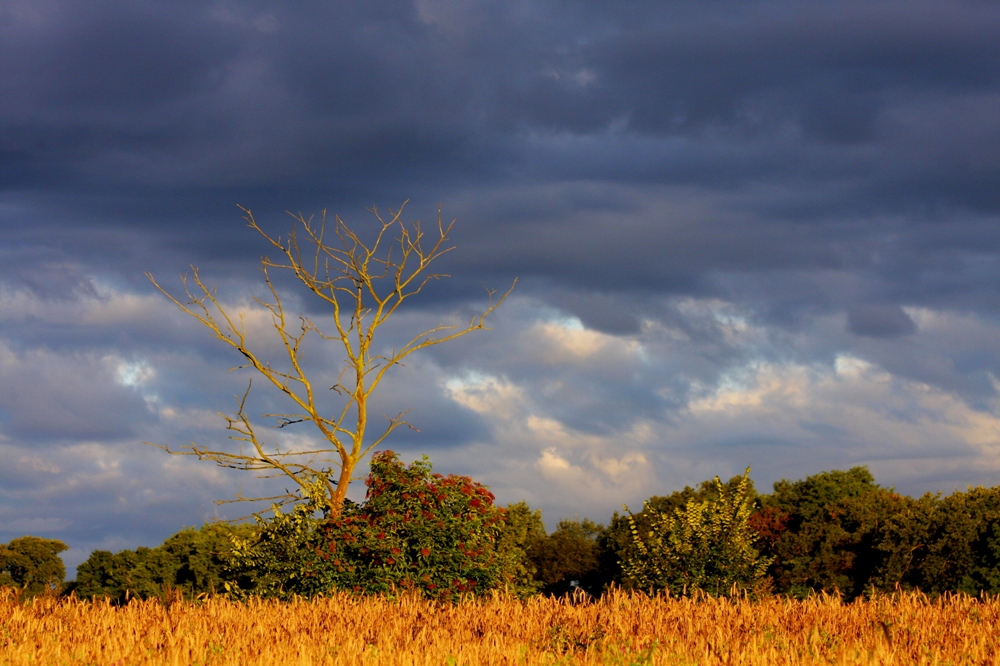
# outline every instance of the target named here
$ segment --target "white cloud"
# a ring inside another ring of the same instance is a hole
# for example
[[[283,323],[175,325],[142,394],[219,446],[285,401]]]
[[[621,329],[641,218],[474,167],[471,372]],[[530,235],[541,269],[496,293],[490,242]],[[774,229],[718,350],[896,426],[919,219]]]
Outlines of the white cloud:
[[[459,375],[447,383],[449,397],[485,418],[492,431],[492,444],[478,444],[476,464],[494,486],[527,496],[547,507],[605,507],[603,511],[708,478],[740,473],[749,463],[762,490],[779,477],[797,478],[824,470],[868,463],[883,483],[896,485],[906,492],[923,492],[936,460],[945,485],[974,469],[1000,471],[1000,402],[973,404],[951,389],[889,371],[861,348],[836,354],[826,360],[809,360],[804,342],[826,332],[807,329],[796,337],[779,336],[741,309],[720,300],[683,299],[675,310],[683,317],[670,322],[647,317],[638,335],[617,335],[588,329],[576,318],[547,314],[541,319],[530,319],[530,307],[515,321],[499,321],[502,339],[511,341],[483,360],[491,370]],[[924,335],[933,335],[935,326],[924,326],[907,344],[918,348]],[[818,318],[815,324],[839,332],[843,326],[832,318]]]
[[[592,70],[588,68],[582,68],[572,75],[573,80],[582,88],[587,88],[596,82],[598,78],[597,74]]]
[[[19,467],[28,469],[34,472],[39,472],[47,474],[58,474],[62,472],[62,469],[51,461],[43,459],[42,457],[35,455],[23,455],[16,461]]]
[[[521,410],[524,400],[522,391],[508,380],[476,372],[448,379],[445,386],[451,398],[461,405],[478,413],[501,418],[511,417]]]
[[[639,495],[650,487],[651,476],[647,458],[643,450],[652,441],[652,429],[649,423],[636,419],[628,430],[605,435],[584,432],[573,428],[545,411],[545,405],[527,401],[527,389],[510,381],[479,372],[450,379],[446,384],[451,399],[484,416],[492,430],[495,449],[490,455],[492,468],[484,467],[484,475],[502,496],[505,488],[530,486],[533,490],[533,497],[545,505],[567,511],[573,506],[577,512],[610,503],[615,505]],[[574,329],[547,324],[541,330],[544,334],[555,330],[557,342],[565,339],[566,332]],[[599,340],[598,348],[606,344],[618,344],[613,336],[583,337],[588,351],[592,340]],[[580,338],[570,339],[569,347],[573,348]],[[521,497],[507,497],[512,501]]]
[[[156,371],[144,361],[117,361],[117,381],[124,386],[136,388],[140,387],[153,379],[156,375]]]
[[[894,376],[869,361],[841,354],[831,366],[763,363],[744,369],[738,382],[724,382],[710,395],[691,401],[682,425],[675,429],[676,434],[693,445],[699,439],[789,440],[798,442],[797,458],[823,445],[836,449],[850,461],[871,463],[920,459],[943,459],[972,455],[980,465],[1000,469],[1000,401],[994,400],[988,408],[975,408],[953,393],[922,382]],[[899,474],[894,481],[905,483],[906,478]]]

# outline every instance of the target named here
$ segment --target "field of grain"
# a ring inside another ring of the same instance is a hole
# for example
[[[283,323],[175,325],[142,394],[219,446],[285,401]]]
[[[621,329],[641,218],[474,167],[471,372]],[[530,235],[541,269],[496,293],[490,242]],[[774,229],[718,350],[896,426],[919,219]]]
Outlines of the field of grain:
[[[218,597],[197,602],[135,602],[123,607],[72,600],[38,599],[22,605],[9,595],[0,599],[0,664],[87,664],[109,666],[140,664],[203,665],[274,664],[357,664],[390,665],[527,664],[1000,664],[1000,601],[955,596],[933,601],[914,594],[846,604],[827,596],[801,602],[772,598],[761,601],[665,599],[618,593],[590,603],[571,603],[543,597],[522,602],[502,597],[444,606],[415,599],[389,600],[345,595],[293,603],[255,601],[242,605]]]

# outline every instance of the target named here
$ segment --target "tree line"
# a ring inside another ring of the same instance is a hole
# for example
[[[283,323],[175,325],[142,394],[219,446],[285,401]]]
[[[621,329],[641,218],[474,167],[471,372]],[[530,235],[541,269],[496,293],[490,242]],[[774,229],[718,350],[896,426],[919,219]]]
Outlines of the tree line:
[[[444,601],[504,589],[523,598],[536,594],[562,595],[578,589],[597,596],[615,587],[676,594],[781,594],[800,599],[823,590],[849,599],[899,589],[938,593],[1000,594],[1000,486],[911,498],[877,484],[866,467],[824,472],[799,481],[778,481],[770,494],[758,494],[746,473],[724,482],[716,479],[666,495],[650,497],[638,513],[615,513],[605,526],[588,519],[563,519],[550,534],[544,527],[541,511],[520,502],[499,508],[488,488],[467,477],[435,474],[426,458],[405,466],[392,451],[374,456],[365,502],[345,502],[338,515],[330,515],[322,501],[259,518],[254,525],[217,523],[182,530],[157,547],[112,552],[97,550],[77,569],[76,580],[63,584],[62,542],[27,535],[0,547],[0,585],[19,587],[25,596],[60,593],[86,598],[108,598],[115,602],[175,595],[226,594],[234,598],[310,596],[341,590],[364,594],[392,594],[408,591]]]

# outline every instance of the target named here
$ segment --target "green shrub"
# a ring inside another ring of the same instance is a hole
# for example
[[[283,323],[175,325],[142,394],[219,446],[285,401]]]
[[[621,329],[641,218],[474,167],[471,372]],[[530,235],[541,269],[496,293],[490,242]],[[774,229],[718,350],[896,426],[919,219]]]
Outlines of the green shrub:
[[[629,516],[634,547],[633,554],[622,563],[623,576],[632,586],[651,591],[666,590],[673,594],[689,594],[698,590],[714,595],[727,595],[734,590],[738,592],[757,588],[763,580],[770,560],[761,556],[755,546],[757,535],[748,522],[754,507],[748,467],[739,483],[723,485],[717,476],[714,483],[717,494],[715,498],[688,500],[683,509],[676,509],[672,514],[657,511],[646,504],[644,510],[648,520],[648,530],[640,530],[633,517]]]
[[[721,491],[714,480],[705,480],[693,488],[689,486],[665,496],[651,496],[644,504],[644,509],[636,514],[615,512],[607,528],[601,531],[597,538],[599,564],[596,579],[596,588],[607,589],[612,586],[620,586],[627,589],[635,586],[635,581],[625,576],[622,570],[622,562],[633,560],[641,556],[635,544],[633,533],[636,528],[644,535],[651,530],[651,517],[662,515],[671,517],[679,510],[684,510],[689,502],[717,501],[722,491],[733,492],[743,483],[747,484],[743,491],[747,496],[749,501],[757,497],[752,481],[739,474],[723,484]]]

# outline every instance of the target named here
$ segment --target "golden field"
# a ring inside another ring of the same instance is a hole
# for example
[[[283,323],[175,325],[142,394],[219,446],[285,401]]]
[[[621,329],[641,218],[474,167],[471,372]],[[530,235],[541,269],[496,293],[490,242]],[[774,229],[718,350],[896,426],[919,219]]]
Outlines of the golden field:
[[[846,604],[833,597],[822,596],[799,602],[776,597],[758,601],[650,598],[618,592],[588,604],[539,597],[523,603],[503,596],[455,605],[442,605],[411,598],[391,600],[343,595],[300,602],[254,601],[242,605],[219,597],[192,602],[137,601],[119,609],[106,603],[41,598],[22,604],[9,594],[0,599],[0,664],[89,664],[105,666],[139,665],[339,664],[405,665],[546,664],[1000,664],[1000,601],[954,596],[932,601],[920,595],[905,594]]]

